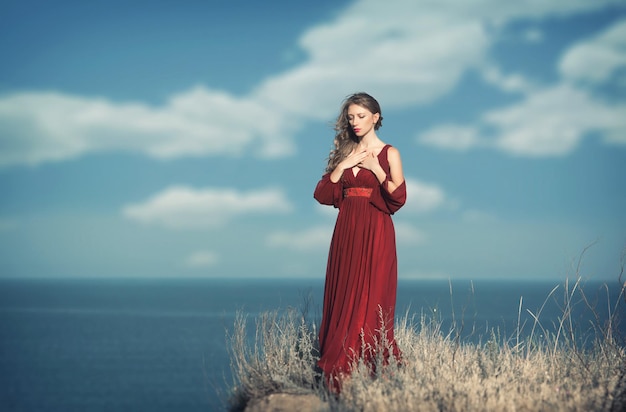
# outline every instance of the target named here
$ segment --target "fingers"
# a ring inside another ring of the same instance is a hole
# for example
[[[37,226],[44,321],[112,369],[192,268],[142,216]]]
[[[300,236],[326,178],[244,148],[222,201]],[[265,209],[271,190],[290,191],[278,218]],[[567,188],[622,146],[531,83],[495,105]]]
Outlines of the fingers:
[[[358,166],[366,169],[371,170],[378,164],[377,156],[372,152],[368,152],[358,164]]]
[[[356,166],[363,167],[362,164],[363,161],[367,161],[369,156],[370,157],[374,157],[373,154],[365,150],[360,152],[350,154],[346,159],[346,163],[345,163],[348,167],[352,167]]]
[[[367,157],[368,153],[366,152],[361,152],[359,153],[354,153],[348,157],[356,163],[358,163],[360,162]]]

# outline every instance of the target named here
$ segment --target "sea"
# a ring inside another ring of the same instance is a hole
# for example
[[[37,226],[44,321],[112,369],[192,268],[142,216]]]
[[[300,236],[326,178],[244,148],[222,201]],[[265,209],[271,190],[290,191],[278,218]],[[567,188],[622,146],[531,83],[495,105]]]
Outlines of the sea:
[[[254,330],[254,319],[263,312],[295,309],[307,313],[311,322],[319,322],[323,292],[323,279],[5,279],[0,281],[0,410],[29,412],[40,411],[224,411],[233,382],[230,367],[228,337],[238,313],[246,316]],[[568,295],[573,303],[572,320],[585,331],[591,325],[605,322],[614,311],[624,311],[625,304],[619,281],[591,281],[581,282],[490,280],[400,280],[398,286],[396,317],[429,317],[439,319],[444,329],[456,325],[464,340],[481,343],[496,335],[503,341],[519,334],[529,333],[536,317],[541,322],[543,334],[559,324]],[[624,324],[615,328],[625,337]]]

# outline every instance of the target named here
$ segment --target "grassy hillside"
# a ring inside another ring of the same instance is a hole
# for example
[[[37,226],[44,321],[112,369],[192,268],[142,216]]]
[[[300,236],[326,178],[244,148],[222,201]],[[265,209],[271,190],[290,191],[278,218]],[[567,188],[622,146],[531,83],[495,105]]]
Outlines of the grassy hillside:
[[[397,343],[402,352],[402,363],[383,365],[382,355],[377,358],[375,367],[361,363],[354,365],[352,376],[344,381],[341,394],[337,396],[327,390],[315,366],[318,357],[316,325],[307,319],[307,311],[290,310],[265,313],[256,320],[253,332],[245,315],[240,314],[229,337],[231,362],[234,379],[230,401],[231,411],[243,410],[247,404],[273,393],[314,394],[322,399],[327,409],[337,411],[472,411],[626,411],[626,348],[624,337],[616,335],[617,322],[624,317],[626,304],[623,285],[616,303],[612,301],[608,318],[602,320],[578,283],[566,283],[554,288],[545,301],[559,299],[562,315],[548,326],[542,323],[541,310],[530,312],[533,322],[519,326],[512,336],[501,337],[495,328],[473,343],[461,338],[461,330],[467,327],[465,320],[455,320],[449,330],[442,330],[442,323],[434,311],[415,316],[405,315],[398,320],[395,329]],[[575,305],[581,305],[596,321],[590,325],[577,325],[571,315]],[[520,300],[519,312],[524,311]]]

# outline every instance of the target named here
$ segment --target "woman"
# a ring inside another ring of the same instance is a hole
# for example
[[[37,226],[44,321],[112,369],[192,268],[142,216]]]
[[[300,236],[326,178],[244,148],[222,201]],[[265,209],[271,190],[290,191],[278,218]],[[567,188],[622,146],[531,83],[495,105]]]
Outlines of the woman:
[[[397,264],[394,227],[390,216],[406,203],[406,189],[399,151],[378,138],[376,132],[383,123],[379,103],[367,93],[357,93],[348,97],[343,104],[335,126],[335,148],[330,152],[326,172],[317,185],[313,196],[322,204],[332,205],[339,209],[328,258],[322,318],[320,329],[320,359],[318,364],[324,373],[331,389],[340,390],[341,376],[350,373],[350,365],[361,357],[368,363],[375,355],[376,344],[386,346],[384,356],[388,358],[388,347],[399,361],[400,356],[393,334],[397,279]]]

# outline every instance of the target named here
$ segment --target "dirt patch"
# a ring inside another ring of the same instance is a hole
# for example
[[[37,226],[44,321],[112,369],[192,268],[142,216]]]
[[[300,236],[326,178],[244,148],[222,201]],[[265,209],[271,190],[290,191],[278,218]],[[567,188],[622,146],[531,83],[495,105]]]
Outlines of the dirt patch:
[[[290,412],[294,411],[303,412],[320,412],[329,410],[327,403],[323,401],[318,397],[312,394],[303,395],[287,394],[282,394],[278,393],[269,395],[262,399],[252,402],[246,407],[245,412]]]

